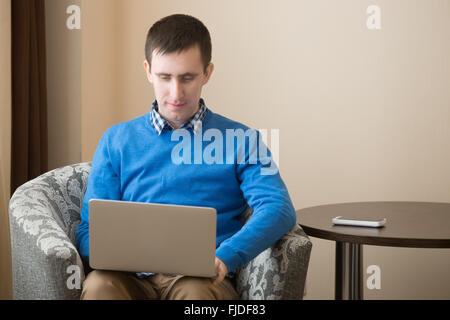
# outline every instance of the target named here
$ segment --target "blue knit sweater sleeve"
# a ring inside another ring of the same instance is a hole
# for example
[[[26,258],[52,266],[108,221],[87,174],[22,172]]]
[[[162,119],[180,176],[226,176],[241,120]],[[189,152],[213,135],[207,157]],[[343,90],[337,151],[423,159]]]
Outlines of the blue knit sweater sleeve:
[[[120,200],[121,196],[120,191],[120,182],[118,168],[115,168],[111,160],[111,147],[109,142],[112,129],[108,129],[104,134],[100,140],[93,159],[92,166],[88,180],[88,186],[83,201],[81,213],[81,222],[78,227],[76,233],[76,239],[77,247],[82,257],[87,260],[89,259],[89,201],[92,199],[99,199]]]
[[[253,215],[241,230],[223,242],[216,251],[216,256],[222,260],[228,268],[228,272],[234,272],[237,268],[245,265],[263,251],[272,245],[294,227],[296,223],[296,214],[287,189],[279,173],[278,168],[274,162],[270,150],[267,149],[267,155],[258,158],[258,162],[251,161],[251,152],[245,152],[245,161],[241,164],[237,164],[237,177],[240,183],[240,187],[246,200],[248,205],[253,209]],[[263,143],[263,147],[267,147]],[[258,138],[260,134],[258,131]]]

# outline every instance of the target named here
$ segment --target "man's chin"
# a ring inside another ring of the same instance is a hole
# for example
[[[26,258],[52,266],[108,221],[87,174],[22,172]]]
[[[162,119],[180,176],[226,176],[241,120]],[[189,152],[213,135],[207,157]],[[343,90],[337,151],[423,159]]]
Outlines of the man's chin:
[[[168,111],[164,114],[167,114],[168,117],[176,121],[180,121],[184,119],[186,119],[186,121],[194,115],[199,110],[194,110],[187,108],[187,105],[181,108],[169,108],[165,110]],[[190,112],[188,112],[188,110],[193,110]]]

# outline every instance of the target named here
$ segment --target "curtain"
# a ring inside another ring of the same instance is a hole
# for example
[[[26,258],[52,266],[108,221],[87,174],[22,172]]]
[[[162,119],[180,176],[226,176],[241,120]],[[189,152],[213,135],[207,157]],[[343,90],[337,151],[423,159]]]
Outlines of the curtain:
[[[47,171],[48,154],[47,129],[46,43],[45,38],[45,0],[11,0],[12,51],[12,134],[11,157],[11,195],[21,185]]]

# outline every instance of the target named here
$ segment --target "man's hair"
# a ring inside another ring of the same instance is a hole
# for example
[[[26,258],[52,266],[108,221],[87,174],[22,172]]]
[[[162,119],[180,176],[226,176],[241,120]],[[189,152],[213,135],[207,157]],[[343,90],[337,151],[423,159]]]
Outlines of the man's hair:
[[[181,14],[175,14],[161,19],[152,26],[149,31],[147,37],[145,49],[146,58],[151,67],[152,61],[152,52],[157,49],[156,53],[164,55],[176,52],[180,53],[197,45],[199,46],[205,74],[212,57],[212,47],[210,34],[208,30],[202,22],[192,16]]]

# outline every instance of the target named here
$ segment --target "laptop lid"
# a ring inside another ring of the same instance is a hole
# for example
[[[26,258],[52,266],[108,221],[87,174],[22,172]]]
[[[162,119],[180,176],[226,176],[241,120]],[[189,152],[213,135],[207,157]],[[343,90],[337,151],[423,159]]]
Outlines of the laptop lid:
[[[89,232],[90,266],[95,269],[135,272],[146,272],[170,274],[176,274],[201,277],[215,277],[215,257],[217,214],[215,208],[172,205],[92,199],[89,202]]]

